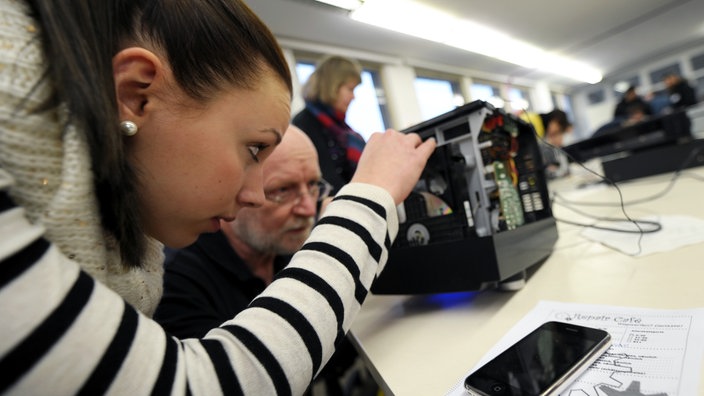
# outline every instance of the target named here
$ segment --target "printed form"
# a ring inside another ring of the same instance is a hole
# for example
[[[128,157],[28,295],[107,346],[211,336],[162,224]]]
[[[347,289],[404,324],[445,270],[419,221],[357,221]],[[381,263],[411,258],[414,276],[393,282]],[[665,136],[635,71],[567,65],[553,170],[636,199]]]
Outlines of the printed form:
[[[637,396],[641,395],[658,396],[695,395],[698,391],[704,347],[704,309],[670,310],[565,303],[548,301],[540,301],[536,307],[511,329],[494,348],[487,353],[476,367],[467,372],[465,377],[515,342],[543,323],[554,320],[603,329],[612,335],[612,346],[581,376],[561,395],[576,396]],[[466,396],[463,377],[446,396]]]

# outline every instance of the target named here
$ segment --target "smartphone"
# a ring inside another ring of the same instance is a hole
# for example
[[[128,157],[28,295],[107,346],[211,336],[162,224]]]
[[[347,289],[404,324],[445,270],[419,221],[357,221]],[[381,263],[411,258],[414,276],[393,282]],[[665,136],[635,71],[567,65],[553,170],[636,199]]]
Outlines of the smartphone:
[[[545,323],[469,375],[464,382],[465,389],[472,395],[492,396],[497,395],[525,395],[538,396],[557,395],[564,390],[598,358],[611,345],[611,338],[607,331],[598,329],[560,322],[552,321]]]

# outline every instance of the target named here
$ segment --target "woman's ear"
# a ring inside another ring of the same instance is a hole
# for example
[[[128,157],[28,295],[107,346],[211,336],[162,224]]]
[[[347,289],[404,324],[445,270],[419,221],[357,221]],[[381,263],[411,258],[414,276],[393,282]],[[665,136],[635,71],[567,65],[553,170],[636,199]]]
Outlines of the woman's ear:
[[[113,73],[119,113],[121,120],[129,120],[139,125],[145,114],[145,107],[153,97],[155,90],[159,88],[158,80],[162,77],[163,65],[159,58],[152,52],[143,48],[135,47],[122,50],[113,57]]]

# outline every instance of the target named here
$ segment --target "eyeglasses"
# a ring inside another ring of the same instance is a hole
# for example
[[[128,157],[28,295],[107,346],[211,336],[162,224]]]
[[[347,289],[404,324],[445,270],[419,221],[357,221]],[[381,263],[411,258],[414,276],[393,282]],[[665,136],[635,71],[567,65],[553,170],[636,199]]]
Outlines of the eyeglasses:
[[[334,187],[324,180],[307,182],[306,191],[302,192],[299,186],[294,184],[270,190],[264,192],[266,199],[277,204],[283,204],[292,203],[295,205],[299,203],[303,194],[307,194],[319,202],[328,197]]]

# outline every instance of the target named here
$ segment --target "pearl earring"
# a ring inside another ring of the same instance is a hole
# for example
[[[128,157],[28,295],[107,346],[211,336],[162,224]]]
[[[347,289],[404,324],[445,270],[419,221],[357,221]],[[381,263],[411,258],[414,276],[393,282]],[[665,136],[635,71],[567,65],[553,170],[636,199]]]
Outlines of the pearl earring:
[[[122,121],[120,124],[120,129],[125,136],[131,136],[135,135],[138,131],[138,127],[134,122],[130,121]]]

